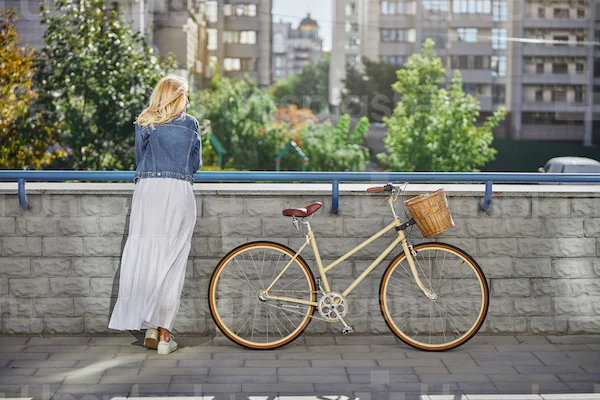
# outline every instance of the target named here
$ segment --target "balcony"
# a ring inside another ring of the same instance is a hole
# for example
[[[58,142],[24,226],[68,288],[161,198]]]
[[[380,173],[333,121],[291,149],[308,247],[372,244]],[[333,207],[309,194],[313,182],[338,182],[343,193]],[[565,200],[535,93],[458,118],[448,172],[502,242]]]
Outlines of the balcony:
[[[459,69],[461,74],[463,83],[470,83],[491,84],[494,80],[491,73],[490,69]],[[452,68],[447,71],[446,76],[447,80],[451,80],[453,78],[454,72],[457,68]]]
[[[225,52],[225,57],[246,58],[250,58],[257,57],[258,53],[258,45],[254,44],[253,45],[245,44],[224,44]]]
[[[584,141],[585,129],[584,124],[578,125],[571,125],[563,124],[565,125],[543,124],[523,124],[521,130],[521,139],[542,140],[565,141]]]
[[[381,28],[396,29],[403,29],[414,28],[416,24],[414,15],[381,15],[380,19],[379,24]]]
[[[416,52],[415,43],[407,42],[380,42],[380,55],[410,55]]]
[[[587,108],[585,102],[552,102],[529,100],[527,99],[522,102],[522,111],[527,112],[563,112],[584,113]]]
[[[448,28],[475,28],[490,29],[494,23],[493,18],[491,14],[464,14],[450,14],[448,20]]]
[[[523,84],[564,84],[583,85],[587,85],[589,81],[588,77],[587,72],[580,74],[546,74],[524,73],[523,76]]]
[[[225,17],[225,29],[230,30],[261,30],[261,26],[260,21],[258,17],[255,17],[233,16],[231,17]]]
[[[483,56],[488,55],[492,55],[494,51],[492,47],[490,42],[480,42],[474,43],[454,41],[449,43],[449,49],[448,54],[453,55],[481,55]]]
[[[551,28],[560,29],[579,29],[583,28],[587,26],[587,20],[567,19],[546,19],[530,17],[526,17],[523,21],[523,28],[540,28],[547,29]]]
[[[529,56],[562,56],[583,57],[587,56],[587,47],[583,46],[567,45],[547,45],[539,44],[527,43],[523,45],[523,54]]]

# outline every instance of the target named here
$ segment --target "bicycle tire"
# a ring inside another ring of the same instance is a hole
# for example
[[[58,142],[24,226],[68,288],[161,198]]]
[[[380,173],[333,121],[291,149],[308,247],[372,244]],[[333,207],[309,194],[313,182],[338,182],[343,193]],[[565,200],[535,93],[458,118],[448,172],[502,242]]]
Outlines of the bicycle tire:
[[[433,345],[431,343],[428,345],[420,341],[410,337],[400,329],[392,317],[388,305],[388,300],[386,297],[392,274],[397,267],[406,257],[404,251],[398,255],[390,262],[383,275],[380,285],[379,298],[380,308],[384,319],[388,327],[400,340],[414,348],[427,351],[445,351],[457,348],[470,340],[479,330],[483,324],[489,308],[489,287],[485,275],[475,260],[467,253],[463,250],[455,246],[449,244],[437,242],[428,242],[415,245],[413,248],[417,255],[427,249],[436,249],[446,251],[456,254],[466,262],[476,274],[482,293],[481,292],[482,303],[477,319],[471,328],[463,335],[457,339],[450,342]],[[442,330],[444,325],[442,321]]]
[[[306,316],[298,329],[284,339],[274,343],[258,344],[241,338],[227,327],[220,316],[217,309],[217,302],[215,289],[222,271],[235,256],[248,249],[257,248],[275,248],[291,257],[295,255],[295,251],[284,245],[276,242],[268,241],[253,241],[241,245],[235,248],[225,255],[219,262],[212,273],[209,285],[208,296],[209,309],[212,317],[220,331],[231,341],[243,347],[254,350],[271,350],[283,347],[291,343],[295,340],[306,330],[310,323],[315,310],[315,306],[309,306]],[[316,285],[314,275],[305,260],[299,254],[297,260],[300,267],[305,274],[311,291],[311,300],[315,302],[316,294]]]

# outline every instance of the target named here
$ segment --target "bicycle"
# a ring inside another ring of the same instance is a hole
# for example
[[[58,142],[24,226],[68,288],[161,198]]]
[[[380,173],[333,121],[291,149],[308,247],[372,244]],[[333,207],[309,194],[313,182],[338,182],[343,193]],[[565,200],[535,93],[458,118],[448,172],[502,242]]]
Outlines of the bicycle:
[[[348,308],[348,295],[368,275],[400,244],[403,251],[391,260],[380,282],[379,301],[382,314],[389,329],[405,343],[418,349],[430,351],[442,351],[456,348],[465,343],[475,335],[483,323],[488,310],[489,290],[483,271],[472,257],[458,247],[438,242],[428,242],[412,246],[405,233],[406,229],[416,223],[414,218],[402,223],[393,206],[406,184],[401,187],[389,183],[384,186],[369,188],[368,192],[386,192],[393,217],[393,222],[327,266],[323,266],[314,234],[309,221],[322,204],[317,202],[302,208],[283,210],[283,215],[290,217],[296,229],[300,230],[300,223],[306,227],[306,240],[297,252],[282,244],[269,241],[254,241],[236,247],[221,259],[211,277],[208,296],[211,315],[222,333],[235,343],[250,349],[275,349],[290,343],[302,334],[312,319],[318,319],[333,323],[339,322],[343,325],[342,334],[349,334],[355,330],[345,320]],[[332,291],[326,273],[393,228],[397,231],[398,237],[342,292]],[[311,243],[319,274],[317,280],[300,253]]]

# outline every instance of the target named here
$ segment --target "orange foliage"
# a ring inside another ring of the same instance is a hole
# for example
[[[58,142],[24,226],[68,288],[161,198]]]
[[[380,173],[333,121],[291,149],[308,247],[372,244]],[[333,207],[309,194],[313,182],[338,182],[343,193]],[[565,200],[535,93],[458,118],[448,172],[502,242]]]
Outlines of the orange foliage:
[[[276,120],[281,122],[285,122],[289,124],[292,128],[299,128],[299,125],[304,125],[311,121],[318,122],[318,120],[311,110],[307,108],[299,108],[295,105],[290,105],[286,108],[278,108],[276,115]]]

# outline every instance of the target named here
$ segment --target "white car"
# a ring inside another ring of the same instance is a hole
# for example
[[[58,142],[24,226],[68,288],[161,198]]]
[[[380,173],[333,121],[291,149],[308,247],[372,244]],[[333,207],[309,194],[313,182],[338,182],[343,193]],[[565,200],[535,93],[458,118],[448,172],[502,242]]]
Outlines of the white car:
[[[544,167],[539,167],[539,172],[556,173],[600,173],[600,162],[593,159],[582,157],[556,157],[549,160]]]

